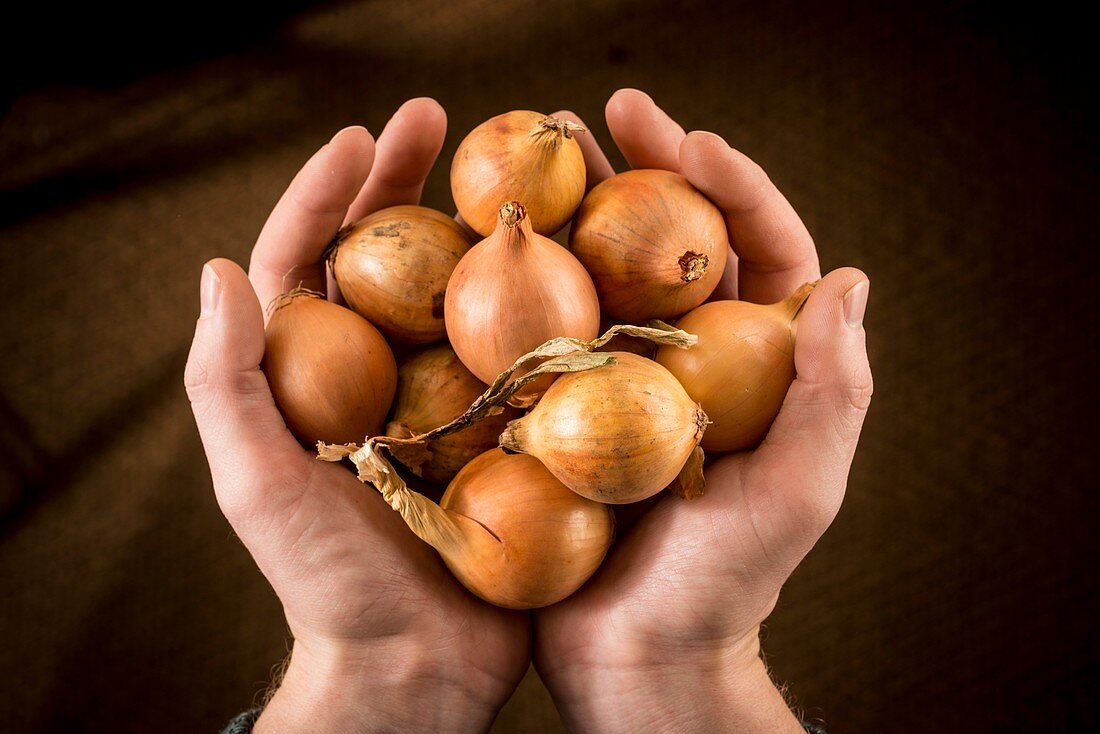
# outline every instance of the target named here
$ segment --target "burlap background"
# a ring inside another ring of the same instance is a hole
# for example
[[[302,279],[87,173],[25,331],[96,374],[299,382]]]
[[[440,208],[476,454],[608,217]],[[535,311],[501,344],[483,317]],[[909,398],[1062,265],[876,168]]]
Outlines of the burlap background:
[[[0,123],[0,211],[2,322],[0,337],[0,728],[6,731],[212,731],[251,701],[285,651],[285,630],[277,601],[218,512],[180,380],[195,315],[200,264],[218,254],[243,261],[268,211],[300,164],[338,128],[358,122],[377,132],[401,100],[434,95],[450,113],[446,161],[463,133],[485,117],[510,108],[577,110],[606,144],[602,102],[620,85],[646,88],[684,127],[713,129],[762,163],[808,222],[826,269],[848,264],[866,269],[873,283],[867,322],[877,390],[843,510],[831,531],[791,580],[766,630],[767,659],[801,705],[836,731],[1057,731],[1084,721],[1096,678],[1095,482],[1088,479],[1095,452],[1087,433],[1095,403],[1096,238],[1083,219],[1097,210],[1094,75],[1085,65],[1078,21],[999,15],[983,4],[912,11],[781,3],[518,2],[338,2],[259,23],[238,23],[204,54],[202,30],[220,24],[216,12],[185,27],[196,36],[161,49],[154,34],[129,47],[125,30],[78,48],[135,52],[97,77],[95,53],[57,62],[63,47],[43,43],[7,71],[25,70]],[[559,731],[549,699],[532,674],[497,721],[498,732]],[[445,164],[430,179],[425,203],[450,209]]]

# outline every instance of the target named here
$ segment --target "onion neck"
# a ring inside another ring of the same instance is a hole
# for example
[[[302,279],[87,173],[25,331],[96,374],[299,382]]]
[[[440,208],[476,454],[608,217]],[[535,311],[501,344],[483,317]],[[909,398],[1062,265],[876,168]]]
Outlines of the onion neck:
[[[555,149],[561,146],[566,139],[572,139],[576,133],[583,133],[587,131],[583,126],[568,120],[547,116],[538,122],[529,134],[539,143]]]
[[[507,453],[526,453],[527,434],[525,417],[509,422],[499,438],[499,447]]]
[[[465,555],[475,544],[489,540],[499,542],[498,538],[478,522],[465,516],[445,510],[426,497],[406,487],[390,487],[390,491],[383,491],[383,498],[397,511],[414,534],[437,550],[442,556],[454,559]]]
[[[525,246],[534,234],[526,209],[523,205],[515,201],[504,203],[500,210],[497,231],[499,235],[501,245],[508,250],[519,249]]]

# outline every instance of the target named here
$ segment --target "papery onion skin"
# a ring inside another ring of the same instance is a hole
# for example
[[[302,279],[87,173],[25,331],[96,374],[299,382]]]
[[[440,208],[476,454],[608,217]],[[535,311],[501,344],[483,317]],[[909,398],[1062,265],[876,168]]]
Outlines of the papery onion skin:
[[[562,375],[546,392],[539,403],[525,416],[510,423],[499,439],[505,450],[527,453],[539,459],[561,482],[580,495],[603,503],[616,504],[635,502],[657,494],[674,480],[705,432],[708,417],[666,368],[633,353],[614,352],[615,364],[579,373]]]
[[[561,229],[575,213],[584,195],[586,177],[583,153],[573,134],[580,126],[532,111],[518,110],[496,116],[476,127],[460,144],[453,160],[450,175],[453,197],[458,211],[469,226],[483,236],[487,236],[495,229],[500,206],[508,201],[518,200],[528,208],[534,230],[540,234],[551,235]]]
[[[446,335],[443,311],[447,283],[455,267],[471,246],[467,234],[453,218],[426,207],[401,205],[379,210],[341,231],[334,242],[329,259],[337,284],[351,308],[368,319],[391,340],[402,344],[419,345],[439,341]]]
[[[651,319],[672,320],[704,302],[720,282],[730,248],[724,218],[718,208],[679,174],[661,170],[639,169],[612,176],[592,189],[582,202],[570,231],[570,249],[592,276],[604,313],[622,321],[641,324]]]
[[[702,447],[709,452],[727,452],[751,448],[762,440],[780,409],[795,375],[794,352],[796,315],[814,286],[808,283],[789,298],[776,304],[764,305],[728,300],[708,302],[693,310],[677,322],[677,326],[698,336],[698,343],[690,350],[659,348],[655,360],[665,367],[683,384],[689,395],[700,403],[712,422],[702,440]]]
[[[583,267],[565,248],[533,231],[521,205],[512,203],[503,208],[513,212],[509,217],[518,217],[514,224],[507,224],[498,216],[498,229],[468,252],[453,272],[446,294],[445,316],[448,339],[465,366],[487,385],[513,364],[515,360],[552,338],[566,336],[588,341],[597,337],[600,321],[599,304],[592,281]],[[538,394],[550,381],[541,379],[523,390],[524,395]]]
[[[380,432],[394,394],[397,368],[393,354],[380,332],[365,319],[348,309],[305,291],[297,291],[280,297],[273,305],[265,336],[265,351],[262,366],[276,403],[289,428],[304,445],[313,446],[319,441],[337,444],[359,442]]]
[[[403,438],[426,432],[447,423],[462,414],[485,391],[485,385],[464,366],[450,347],[443,345],[430,348],[403,360],[398,369],[397,386],[392,417],[386,428],[387,435]],[[499,434],[510,420],[519,417],[520,411],[506,406],[502,413],[485,418],[459,431],[432,440],[427,447],[431,456],[413,472],[431,482],[446,484],[472,459],[496,446]]]
[[[560,483],[538,460],[526,455],[508,455],[496,448],[475,458],[451,481],[439,505],[445,510],[475,520],[500,540],[496,545],[482,538],[459,552],[440,550],[446,564],[465,587],[484,600],[505,608],[526,609],[548,606],[572,594],[597,570],[613,540],[614,518],[610,508],[579,496]]]

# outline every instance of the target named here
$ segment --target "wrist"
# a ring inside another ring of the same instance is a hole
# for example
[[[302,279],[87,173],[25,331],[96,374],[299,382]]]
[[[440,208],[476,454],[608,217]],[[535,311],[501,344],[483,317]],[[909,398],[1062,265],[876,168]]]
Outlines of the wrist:
[[[469,680],[461,682],[441,676],[445,667],[431,660],[429,652],[403,642],[377,641],[367,655],[340,645],[308,644],[296,639],[290,662],[280,684],[255,725],[256,734],[307,732],[319,733],[398,732],[413,731],[456,732],[483,731],[488,729],[497,713],[496,706],[476,695],[477,687]]]
[[[787,732],[805,734],[769,675],[760,657],[756,635],[719,649],[681,649],[672,657],[663,657],[649,650],[602,656],[600,660],[576,661],[549,671],[539,669],[569,732],[593,732],[672,731],[683,732]]]

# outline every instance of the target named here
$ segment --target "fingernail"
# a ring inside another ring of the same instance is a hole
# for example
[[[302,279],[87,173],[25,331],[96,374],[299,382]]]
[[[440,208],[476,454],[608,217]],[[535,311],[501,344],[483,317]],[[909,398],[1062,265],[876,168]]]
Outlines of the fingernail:
[[[210,264],[206,264],[203,269],[201,278],[200,293],[200,318],[206,318],[214,314],[217,307],[220,290],[220,279],[217,273]]]
[[[858,330],[862,325],[869,293],[869,280],[861,280],[849,289],[845,295],[843,307],[845,320],[850,327]]]
[[[335,134],[331,139],[329,144],[332,144],[336,142],[338,138],[339,138],[346,133],[351,130],[366,130],[363,126],[357,125],[353,125],[344,128]]]

